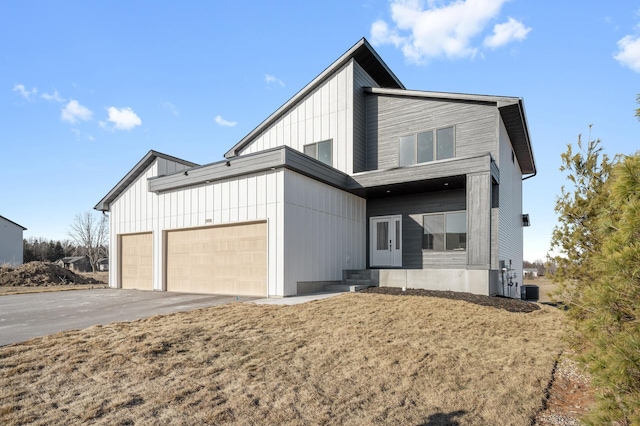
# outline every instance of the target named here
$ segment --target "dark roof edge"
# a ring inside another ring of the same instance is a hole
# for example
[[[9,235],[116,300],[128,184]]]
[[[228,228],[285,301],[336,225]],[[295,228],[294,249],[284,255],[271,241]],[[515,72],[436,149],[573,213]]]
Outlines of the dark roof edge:
[[[23,229],[23,230],[27,230],[27,228],[1,215],[0,214],[0,218],[1,218]]]
[[[354,45],[316,77],[299,91],[279,108],[262,122],[228,151],[224,155],[225,158],[231,158],[237,156],[239,151],[246,147],[254,138],[285,114],[290,108],[302,99],[328,78],[331,74],[353,59],[360,48],[365,48],[376,62],[387,72],[389,77],[396,83],[399,89],[404,89],[404,85],[400,81],[384,62],[365,38],[362,38]]]
[[[197,167],[198,164],[162,153],[152,150],[150,150],[99,202],[94,207],[95,210],[102,211],[109,211],[109,204],[128,187],[131,183],[136,178],[157,158],[161,158],[190,167]]]
[[[528,150],[530,154],[530,160],[534,170],[528,174],[533,175],[537,174],[537,171],[533,149],[531,142],[530,135],[528,127],[528,122],[526,118],[526,113],[524,105],[524,102],[521,98],[518,105],[521,113],[523,125],[527,139]],[[534,176],[529,176],[532,177]]]

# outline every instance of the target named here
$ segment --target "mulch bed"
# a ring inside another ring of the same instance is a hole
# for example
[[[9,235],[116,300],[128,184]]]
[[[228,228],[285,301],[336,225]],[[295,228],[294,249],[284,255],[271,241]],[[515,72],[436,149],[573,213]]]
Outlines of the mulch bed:
[[[537,304],[518,299],[496,296],[485,296],[462,292],[428,290],[420,289],[408,289],[404,291],[400,288],[392,287],[371,287],[359,291],[363,293],[368,293],[383,294],[405,296],[415,296],[436,297],[456,300],[460,300],[480,305],[506,310],[510,312],[521,313],[528,313],[541,309]]]

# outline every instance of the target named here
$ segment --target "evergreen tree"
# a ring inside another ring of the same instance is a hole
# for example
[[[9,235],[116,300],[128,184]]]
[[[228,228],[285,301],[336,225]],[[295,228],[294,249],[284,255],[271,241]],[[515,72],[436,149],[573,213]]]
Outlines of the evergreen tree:
[[[607,202],[596,222],[596,235],[601,241],[599,252],[594,255],[592,264],[596,279],[582,282],[583,290],[582,305],[579,309],[578,332],[589,343],[581,359],[588,367],[597,386],[601,389],[598,409],[592,411],[588,421],[596,425],[615,422],[630,425],[640,425],[640,152],[635,155],[623,157],[615,166],[605,188]]]
[[[599,390],[598,405],[585,420],[594,425],[609,424],[631,425],[640,423],[640,152],[633,156],[617,157],[612,162],[602,153],[598,141],[590,141],[584,148],[579,137],[578,142],[579,152],[574,152],[570,144],[562,157],[562,171],[569,171],[568,179],[573,187],[568,190],[563,187],[556,203],[556,211],[559,215],[559,225],[554,229],[551,248],[559,254],[552,259],[559,267],[553,276],[560,290],[556,297],[568,305],[568,314],[576,326],[572,341],[580,354],[579,359],[588,368]]]
[[[561,194],[556,201],[555,211],[559,216],[559,223],[552,232],[551,251],[559,254],[550,259],[558,267],[553,276],[558,285],[564,302],[573,305],[580,305],[581,293],[579,287],[582,281],[594,278],[591,262],[594,253],[599,252],[600,242],[594,232],[596,219],[603,207],[605,196],[603,188],[609,176],[612,164],[607,155],[602,153],[599,140],[590,140],[584,148],[581,136],[577,137],[578,152],[574,152],[572,144],[568,144],[566,152],[561,155],[562,163],[560,170],[569,173],[567,178],[572,188],[561,187]]]

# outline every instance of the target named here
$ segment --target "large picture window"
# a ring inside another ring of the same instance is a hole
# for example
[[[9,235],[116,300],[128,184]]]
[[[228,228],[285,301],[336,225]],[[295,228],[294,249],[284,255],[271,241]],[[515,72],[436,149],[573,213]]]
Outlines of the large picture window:
[[[399,165],[402,166],[450,158],[454,158],[455,149],[454,127],[448,127],[400,137],[399,148]]]
[[[332,140],[325,140],[327,141],[316,142],[318,143],[309,144],[304,146],[304,154],[314,158],[332,167]]]
[[[450,250],[466,250],[467,230],[466,210],[459,212],[452,212],[423,215],[423,250],[429,250],[439,251]]]

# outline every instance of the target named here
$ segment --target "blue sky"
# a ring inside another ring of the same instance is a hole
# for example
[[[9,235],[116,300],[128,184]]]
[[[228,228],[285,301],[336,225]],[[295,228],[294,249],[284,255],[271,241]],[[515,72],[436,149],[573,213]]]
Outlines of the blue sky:
[[[359,1],[185,2],[145,1],[0,1],[0,214],[28,228],[24,236],[64,240],[76,214],[89,210],[151,149],[202,164],[220,160],[225,152],[362,37],[368,37],[380,55],[408,89],[523,97],[539,174],[524,183],[524,212],[531,214],[532,227],[525,229],[525,260],[544,258],[556,217],[552,207],[565,179],[559,171],[561,153],[582,134],[601,139],[608,154],[636,152],[640,125],[634,116],[640,76],[640,5],[635,1],[527,1],[523,0],[411,1],[363,0]]]

